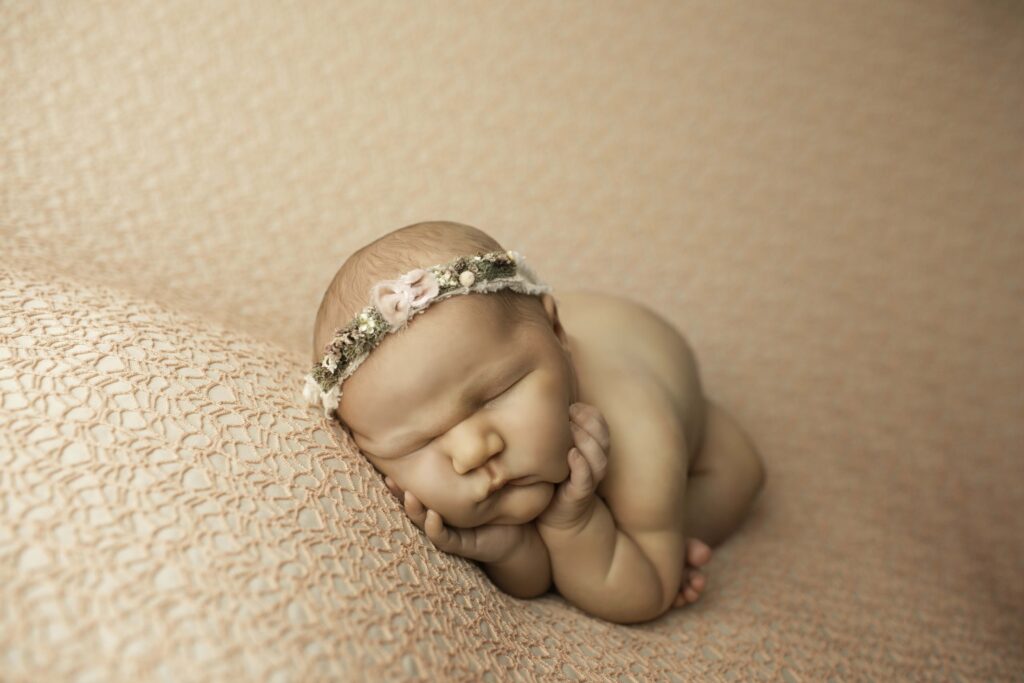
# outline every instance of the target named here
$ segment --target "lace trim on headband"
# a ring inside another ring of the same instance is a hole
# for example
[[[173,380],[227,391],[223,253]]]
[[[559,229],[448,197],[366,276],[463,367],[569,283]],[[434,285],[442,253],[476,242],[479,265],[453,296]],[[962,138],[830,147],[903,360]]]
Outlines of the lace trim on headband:
[[[404,328],[410,320],[434,303],[454,295],[510,289],[521,293],[535,295],[551,291],[550,287],[539,281],[520,254],[514,251],[496,251],[470,256],[460,257],[450,262],[412,270],[395,279],[377,282],[370,290],[371,303],[346,325],[336,331],[334,338],[324,347],[322,360],[305,377],[304,395],[310,404],[322,404],[325,416],[329,418],[340,402],[342,381],[351,375],[386,335]]]

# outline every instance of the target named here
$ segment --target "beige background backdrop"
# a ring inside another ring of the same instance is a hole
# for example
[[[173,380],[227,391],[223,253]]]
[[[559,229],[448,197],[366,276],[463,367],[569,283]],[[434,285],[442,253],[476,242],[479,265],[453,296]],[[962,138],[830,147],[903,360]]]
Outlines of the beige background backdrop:
[[[419,220],[448,219],[474,224],[525,255],[557,291],[578,288],[621,292],[657,308],[686,334],[698,353],[707,391],[735,413],[760,444],[768,464],[769,486],[751,522],[716,554],[706,600],[645,630],[664,657],[705,658],[720,670],[804,680],[910,677],[973,680],[1019,676],[1024,667],[1024,526],[1018,513],[1024,503],[1024,192],[1024,7],[1017,2],[869,1],[841,5],[775,0],[763,3],[577,2],[5,3],[0,9],[0,265],[110,286],[280,349],[281,362],[305,367],[319,295],[346,254],[382,233]],[[658,639],[662,629],[716,645],[677,650]]]

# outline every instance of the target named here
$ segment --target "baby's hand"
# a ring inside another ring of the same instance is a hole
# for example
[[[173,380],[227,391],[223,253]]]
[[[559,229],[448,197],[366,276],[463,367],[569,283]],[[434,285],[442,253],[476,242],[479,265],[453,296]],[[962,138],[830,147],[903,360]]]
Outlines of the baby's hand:
[[[385,477],[385,482],[391,492],[403,503],[407,514],[414,524],[424,532],[435,547],[443,551],[485,563],[499,562],[507,558],[518,545],[524,541],[524,525],[485,525],[473,528],[458,528],[445,525],[440,514],[433,510],[428,509],[409,491],[402,491],[390,477]]]
[[[595,494],[598,485],[604,478],[607,468],[607,453],[610,446],[609,430],[604,417],[596,407],[582,403],[575,403],[570,409],[570,424],[575,444],[568,454],[570,475],[557,489],[549,505],[537,520],[538,527],[561,529],[570,529],[583,525],[588,521],[593,510]]]

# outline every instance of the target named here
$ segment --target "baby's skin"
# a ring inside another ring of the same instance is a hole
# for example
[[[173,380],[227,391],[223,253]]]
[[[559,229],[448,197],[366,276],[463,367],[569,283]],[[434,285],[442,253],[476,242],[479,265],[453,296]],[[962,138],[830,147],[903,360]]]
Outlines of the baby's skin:
[[[529,599],[553,589],[585,612],[616,623],[642,623],[697,600],[707,587],[702,568],[716,547],[739,526],[765,483],[764,465],[750,437],[724,409],[704,395],[693,350],[671,324],[643,305],[609,294],[577,292],[533,297],[536,315],[522,321],[495,304],[493,294],[469,294],[440,301],[411,321],[405,330],[388,336],[346,382],[337,413],[358,446],[402,503],[407,514],[437,548],[480,562],[491,581],[510,595]]]

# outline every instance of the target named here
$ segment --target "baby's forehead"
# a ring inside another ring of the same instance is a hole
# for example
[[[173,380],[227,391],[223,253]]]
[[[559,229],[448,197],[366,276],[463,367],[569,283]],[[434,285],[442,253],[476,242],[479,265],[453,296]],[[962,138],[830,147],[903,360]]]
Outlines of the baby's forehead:
[[[435,383],[448,377],[444,371],[470,372],[480,364],[507,353],[520,331],[516,321],[502,309],[500,303],[485,300],[487,295],[466,295],[453,297],[437,303],[411,318],[403,328],[384,337],[383,341],[367,359],[365,368],[361,367],[348,381],[361,384],[364,375],[372,375],[375,380],[379,374],[398,380],[405,386],[424,381],[428,378]]]
[[[428,334],[450,336],[455,335],[470,342],[476,340],[485,341],[488,337],[498,333],[510,333],[516,326],[516,318],[497,296],[488,294],[471,294],[449,298],[435,304],[412,319],[406,328],[399,332],[411,335],[421,331]]]
[[[393,435],[404,431],[395,424],[395,415],[408,416],[412,423],[426,419],[439,422],[438,414],[448,416],[454,405],[460,405],[514,379],[535,356],[534,347],[524,344],[514,328],[505,328],[495,323],[492,315],[470,306],[442,308],[451,299],[441,302],[411,321],[405,329],[387,339],[368,360],[367,366],[357,370],[349,380],[341,405],[351,424],[365,439],[403,440]]]

